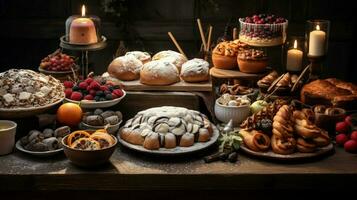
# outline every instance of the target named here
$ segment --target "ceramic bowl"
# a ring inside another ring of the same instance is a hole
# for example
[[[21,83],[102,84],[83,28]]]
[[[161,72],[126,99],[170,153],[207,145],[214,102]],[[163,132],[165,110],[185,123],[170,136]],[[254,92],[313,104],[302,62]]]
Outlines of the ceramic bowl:
[[[212,54],[212,60],[214,67],[221,69],[232,69],[236,68],[237,64],[236,56],[225,56],[217,54]]]
[[[17,125],[15,122],[7,120],[0,120],[0,155],[4,155],[8,154],[12,152],[15,144],[15,137]]]
[[[238,126],[249,116],[250,112],[250,104],[241,106],[228,106],[222,105],[219,103],[218,102],[218,98],[215,102],[214,112],[217,119],[225,123],[228,123],[231,118],[233,120],[233,124],[234,126]]]
[[[80,129],[89,130],[93,130],[104,129],[105,127],[106,126],[94,126],[87,124],[83,122],[81,122],[80,125]],[[107,132],[111,134],[116,134],[119,129],[121,122],[122,124],[122,119],[120,122],[114,125],[109,125],[108,128],[106,128]]]
[[[113,153],[116,147],[117,143],[117,138],[112,135],[110,136],[114,139],[115,143],[112,146],[105,148],[97,150],[82,150],[70,148],[67,144],[67,139],[68,135],[62,139],[62,143],[64,151],[65,154],[68,159],[74,164],[81,167],[93,167],[101,165],[109,161],[109,159]]]
[[[100,101],[86,100],[76,101],[66,98],[65,100],[66,102],[70,102],[74,103],[79,104],[81,108],[91,109],[102,108],[107,108],[113,106],[117,104],[126,96],[126,93],[123,89],[123,96],[120,97],[116,99],[105,101]]]

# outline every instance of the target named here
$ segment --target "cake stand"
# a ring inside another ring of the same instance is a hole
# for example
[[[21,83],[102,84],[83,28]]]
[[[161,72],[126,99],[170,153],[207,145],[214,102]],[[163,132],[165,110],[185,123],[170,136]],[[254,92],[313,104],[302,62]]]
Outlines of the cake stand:
[[[81,72],[82,76],[86,77],[87,76],[89,72],[88,68],[89,62],[88,52],[91,51],[96,51],[104,49],[106,47],[107,43],[106,44],[107,39],[105,36],[101,36],[101,40],[99,42],[91,44],[86,45],[78,44],[74,44],[68,43],[70,42],[66,40],[66,36],[62,36],[60,39],[60,46],[61,48],[75,51],[80,51],[81,53]]]

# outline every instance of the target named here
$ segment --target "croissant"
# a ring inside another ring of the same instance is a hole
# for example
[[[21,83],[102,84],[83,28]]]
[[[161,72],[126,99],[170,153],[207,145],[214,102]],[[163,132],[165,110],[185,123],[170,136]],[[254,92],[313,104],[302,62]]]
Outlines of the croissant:
[[[283,138],[278,138],[277,136],[273,135],[271,139],[271,144],[273,152],[278,153],[276,154],[281,154],[285,155],[294,153],[296,146],[296,141],[293,137]]]
[[[258,84],[271,85],[274,81],[275,80],[278,78],[278,73],[275,71],[270,72],[268,75],[267,75],[258,81]]]
[[[278,82],[276,85],[278,87],[290,87],[291,83],[291,77],[289,73],[286,73]]]
[[[257,152],[266,151],[269,149],[270,145],[270,138],[266,135],[256,130],[249,131],[245,130],[241,130],[240,133],[243,137],[244,144],[250,149]]]
[[[293,119],[292,112],[291,108],[287,105],[283,105],[276,114],[273,119],[273,135],[274,135],[279,138],[284,138],[293,137],[294,130],[293,127]]]

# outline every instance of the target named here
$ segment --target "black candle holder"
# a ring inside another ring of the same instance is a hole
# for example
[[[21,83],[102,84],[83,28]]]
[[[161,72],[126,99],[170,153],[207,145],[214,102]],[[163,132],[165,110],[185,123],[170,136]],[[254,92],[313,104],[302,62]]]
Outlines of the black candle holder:
[[[313,56],[308,54],[307,57],[310,62],[309,75],[309,76],[308,80],[311,81],[318,79],[319,79],[321,74],[322,74],[323,62],[325,61],[326,57],[325,55],[321,56]]]

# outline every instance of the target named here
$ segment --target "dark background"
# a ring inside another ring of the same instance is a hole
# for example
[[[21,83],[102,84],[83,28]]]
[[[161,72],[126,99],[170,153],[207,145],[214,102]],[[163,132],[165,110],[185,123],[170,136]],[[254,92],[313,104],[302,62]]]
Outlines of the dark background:
[[[64,23],[68,16],[80,13],[81,4],[85,3],[87,7],[87,13],[98,15],[102,20],[102,32],[109,39],[107,48],[90,54],[90,68],[98,73],[105,71],[117,48],[120,40],[125,40],[129,49],[145,50],[152,53],[162,50],[175,48],[167,36],[168,30],[174,34],[186,53],[191,57],[197,55],[200,45],[200,41],[195,19],[200,16],[205,28],[209,24],[214,25],[214,40],[223,34],[225,25],[231,18],[237,21],[239,17],[260,13],[273,13],[289,19],[288,36],[304,36],[306,19],[331,19],[329,51],[324,70],[324,76],[333,76],[356,82],[355,75],[357,71],[355,55],[356,55],[355,40],[356,28],[354,18],[355,9],[351,1],[344,0],[234,0],[127,0],[124,4],[128,11],[124,16],[121,22],[105,13],[102,5],[104,1],[96,0],[53,0],[49,1],[41,0],[0,0],[0,32],[1,56],[0,63],[1,71],[11,68],[29,68],[36,69],[41,59],[58,48],[59,37],[64,35],[65,29]],[[123,28],[123,21],[129,25]],[[214,11],[217,6],[218,11]]]

